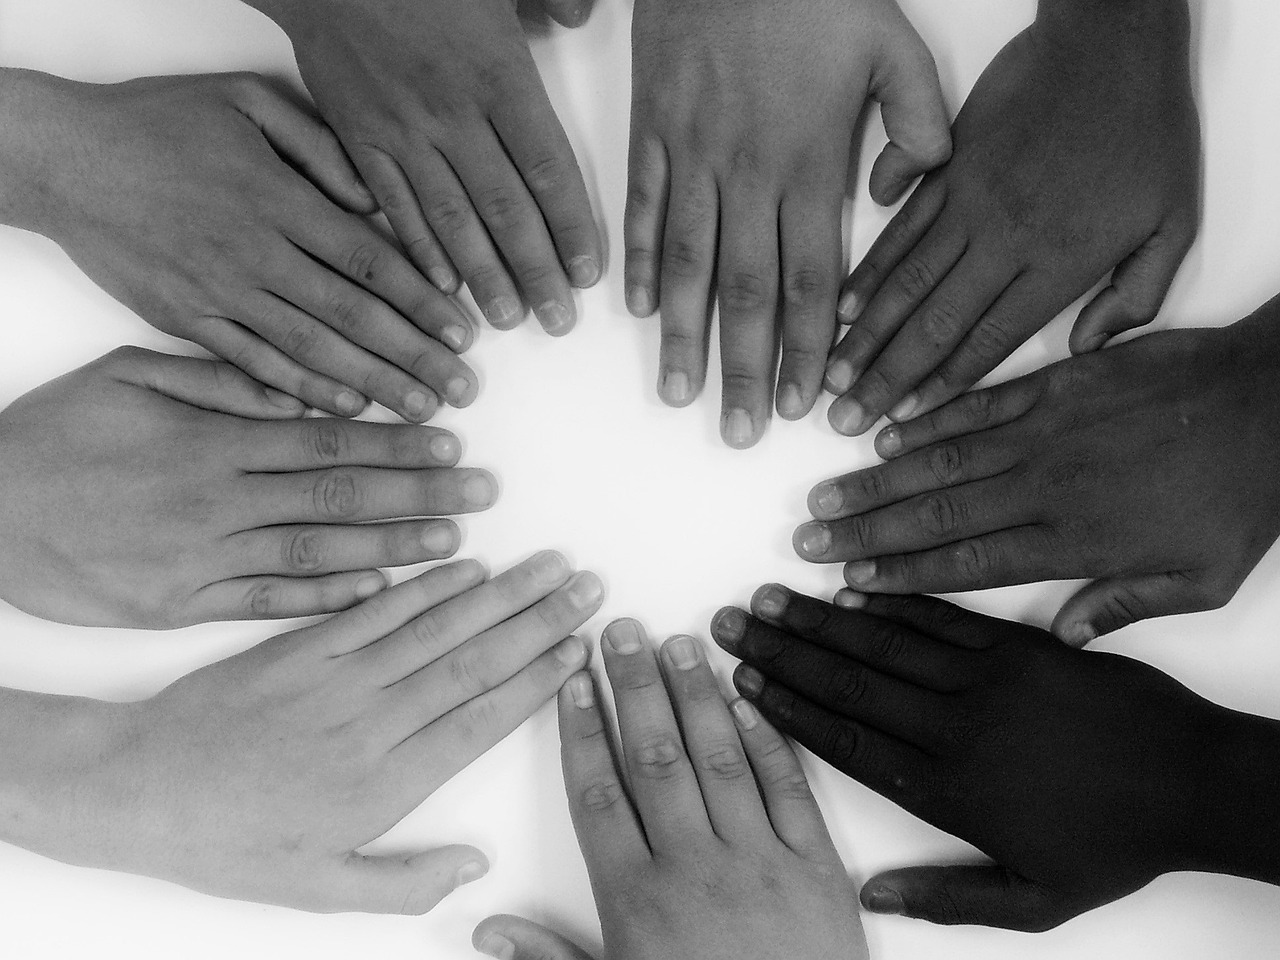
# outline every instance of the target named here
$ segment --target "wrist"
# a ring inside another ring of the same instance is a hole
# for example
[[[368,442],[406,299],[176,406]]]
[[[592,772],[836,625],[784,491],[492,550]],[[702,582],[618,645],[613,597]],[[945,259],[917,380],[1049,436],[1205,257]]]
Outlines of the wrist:
[[[1111,51],[1132,55],[1133,45],[1168,49],[1184,55],[1189,62],[1190,16],[1187,0],[1039,0],[1036,19],[1036,28],[1047,32],[1062,42],[1080,46],[1084,54],[1091,57]]]
[[[78,83],[34,71],[7,68],[0,70],[0,128],[6,132],[0,147],[0,223],[49,235],[58,210],[65,205],[60,161],[76,150],[72,138],[76,124],[74,102]]]

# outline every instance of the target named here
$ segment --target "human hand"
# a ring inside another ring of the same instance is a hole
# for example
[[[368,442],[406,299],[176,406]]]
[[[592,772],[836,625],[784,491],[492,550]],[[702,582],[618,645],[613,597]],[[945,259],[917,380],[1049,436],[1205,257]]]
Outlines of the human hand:
[[[5,810],[22,796],[22,816],[4,818],[4,839],[67,862],[160,877],[209,894],[311,910],[424,913],[459,884],[476,879],[488,869],[483,853],[464,845],[411,854],[368,855],[359,849],[383,834],[465,766],[511,732],[587,662],[587,648],[571,633],[599,608],[601,582],[590,572],[571,575],[563,556],[545,552],[491,580],[474,560],[437,568],[324,623],[284,635],[185,677],[146,702],[112,706],[110,721],[78,730],[96,741],[92,750],[61,743],[20,783],[6,783]]]
[[[245,0],[274,19],[292,39],[303,81],[365,178],[411,259],[442,291],[455,291],[459,274],[492,326],[505,330],[520,323],[529,304],[547,333],[566,335],[577,321],[571,286],[590,287],[600,278],[603,260],[601,243],[576,159],[541,82],[511,0]],[[586,21],[591,0],[552,0],[546,10],[570,26]]]
[[[826,386],[840,397],[830,406],[829,421],[842,435],[862,434],[887,412],[893,420],[909,420],[960,394],[1010,355],[1017,347],[1111,271],[1110,283],[1082,310],[1069,340],[1073,353],[1094,351],[1115,334],[1153,320],[1197,231],[1200,166],[1199,125],[1190,82],[1189,19],[1185,0],[1134,0],[1105,4],[1072,2],[1044,3],[1036,23],[1006,46],[982,75],[953,125],[954,155],[947,165],[925,179],[849,278],[841,298],[842,320],[853,324],[831,354]]]
[[[353,416],[373,399],[412,422],[426,421],[443,401],[465,407],[477,394],[478,378],[454,352],[468,348],[474,335],[465,313],[432,286],[357,213],[371,213],[375,204],[329,129],[250,74],[152,78],[100,87],[22,71],[6,71],[0,110],[13,134],[4,147],[24,189],[14,193],[8,221],[50,236],[99,285],[160,330],[195,342],[238,366],[257,379],[334,415]]]
[[[386,587],[375,567],[410,564],[449,556],[458,548],[459,532],[451,521],[410,519],[485,510],[496,498],[496,482],[486,471],[453,469],[461,448],[453,435],[431,428],[322,419],[268,421],[302,414],[300,403],[261,386],[226,364],[124,348],[28,394],[0,413],[0,483],[7,493],[0,505],[0,597],[31,614],[64,622],[88,625],[170,628],[209,620],[303,616],[341,609]]]
[[[868,880],[860,897],[869,910],[948,922],[1042,931],[1134,891],[1165,872],[1185,870],[1235,871],[1222,811],[1239,808],[1248,820],[1274,812],[1273,803],[1252,812],[1250,795],[1234,785],[1251,777],[1243,762],[1257,721],[1209,703],[1150,666],[1121,656],[1072,650],[1040,630],[975,615],[934,598],[842,595],[844,610],[771,585],[761,588],[752,601],[752,616],[730,607],[717,614],[712,631],[722,647],[745,661],[733,678],[738,688],[775,725],[842,771],[921,818],[981,849],[994,864],[908,868]],[[1262,766],[1256,779],[1269,779],[1274,794],[1274,767]],[[1256,834],[1247,843],[1275,849]]]
[[[1043,580],[1087,578],[1094,580],[1068,601],[1054,621],[1054,634],[1076,646],[1138,619],[1217,607],[1226,603],[1280,534],[1280,446],[1271,426],[1280,415],[1280,332],[1272,316],[1280,301],[1227,330],[1190,330],[1156,333],[1103,352],[1064,361],[1004,385],[967,395],[915,421],[885,429],[876,445],[889,462],[820,484],[809,495],[810,510],[817,519],[795,531],[799,555],[813,562],[848,561],[844,577],[854,589],[896,594],[948,592]]]
[[[570,807],[600,912],[606,960],[743,960],[787,957],[801,960],[868,957],[855,896],[794,752],[745,700],[727,707],[699,643],[691,637],[672,638],[656,659],[636,622],[622,619],[607,627],[602,647],[615,700],[626,775],[619,769],[589,673],[571,677],[559,698],[563,765]],[[473,936],[478,949],[502,960],[588,960],[588,955],[560,936],[519,917],[499,916],[483,921]]]
[[[867,98],[880,101],[890,141],[871,172],[871,195],[881,203],[892,202],[919,175],[950,156],[945,109],[931,55],[893,0],[707,0],[693,4],[669,0],[639,0],[634,14],[632,120],[625,236],[627,304],[634,315],[662,314],[659,395],[671,406],[685,406],[700,393],[705,380],[712,294],[719,302],[723,389],[721,434],[730,447],[749,447],[760,438],[769,420],[780,317],[781,359],[776,402],[779,415],[792,421],[808,413],[820,393],[824,367],[834,337],[844,193],[855,128]]]

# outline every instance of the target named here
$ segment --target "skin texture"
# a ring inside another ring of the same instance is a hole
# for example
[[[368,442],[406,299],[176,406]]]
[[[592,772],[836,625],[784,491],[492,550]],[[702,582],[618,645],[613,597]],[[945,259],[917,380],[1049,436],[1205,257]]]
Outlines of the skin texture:
[[[897,869],[868,880],[860,896],[867,909],[948,923],[980,924],[1022,930],[1044,930],[1136,890],[1164,872],[1204,869],[1277,881],[1275,832],[1274,818],[1277,724],[1217,707],[1145,663],[1120,656],[1070,649],[1041,630],[979,616],[933,598],[843,595],[844,610],[772,585],[757,591],[750,613],[729,607],[717,614],[712,631],[723,648],[746,661],[734,674],[735,685],[772,723],[845,773],[923,819],[981,849],[994,863]]]
[[[170,628],[211,620],[290,617],[341,610],[387,586],[378,566],[398,566],[450,556],[458,547],[459,533],[452,521],[414,519],[482,510],[496,499],[496,481],[485,471],[453,469],[462,449],[456,437],[435,428],[300,418],[301,404],[256,383],[226,364],[124,348],[25,395],[0,414],[0,483],[8,493],[0,507],[0,597],[32,615],[82,625]]]
[[[289,34],[306,87],[365,179],[415,265],[442,290],[453,293],[462,279],[491,325],[504,330],[521,323],[528,305],[549,334],[564,335],[573,328],[577,318],[571,287],[591,287],[602,273],[602,248],[579,167],[543,87],[511,0],[246,0],[271,17]],[[545,2],[547,12],[569,26],[586,22],[591,0]]]
[[[48,235],[98,284],[156,328],[199,344],[264,382],[334,415],[353,416],[374,399],[411,422],[426,421],[443,401],[460,408],[475,399],[479,384],[474,372],[456,355],[474,340],[470,322],[458,306],[434,288],[363,217],[376,206],[330,130],[252,74],[154,78],[109,85],[82,84],[22,70],[0,73],[0,120],[6,128],[5,156],[0,161],[11,188],[0,196],[0,213],[7,222]]]
[[[1122,0],[1116,3],[1043,1],[1036,23],[1004,48],[980,78],[953,125],[954,154],[948,165],[926,177],[845,283],[840,312],[853,325],[831,355],[826,386],[839,396],[829,410],[829,422],[843,435],[861,435],[886,413],[900,422],[935,408],[974,384],[1059,313],[1110,273],[1110,282],[1080,313],[1069,342],[1075,354],[1096,350],[1112,335],[1153,320],[1197,230],[1200,169],[1199,125],[1190,82],[1188,15],[1185,0]]]
[[[728,445],[741,448],[757,443],[767,425],[777,379],[776,408],[784,419],[799,419],[810,411],[821,391],[824,365],[835,335],[838,273],[842,267],[842,208],[859,118],[868,99],[880,102],[890,141],[871,172],[871,194],[881,204],[894,201],[916,176],[946,160],[950,151],[945,109],[932,56],[893,0],[708,0],[694,4],[672,0],[638,0],[633,22],[633,102],[625,234],[627,304],[639,318],[660,310],[662,330],[658,393],[667,404],[680,407],[691,403],[704,387],[712,303],[718,302],[723,381],[721,434]]]
[[[1097,354],[1066,360],[1009,383],[965,396],[915,421],[884,430],[876,447],[890,462],[818,484],[809,496],[810,511],[818,518],[795,531],[799,555],[814,562],[847,561],[845,580],[855,589],[886,593],[950,592],[1043,580],[1086,578],[1093,580],[1064,605],[1052,628],[1060,638],[1077,646],[1138,619],[1219,607],[1231,598],[1280,533],[1280,509],[1273,494],[1280,479],[1280,451],[1272,427],[1280,413],[1280,337],[1275,319],[1280,302],[1273,302],[1253,317],[1224,330],[1185,330],[1156,333]]]
[[[851,884],[837,855],[797,758],[785,740],[744,700],[727,706],[699,642],[691,637],[671,638],[656,658],[637,623],[623,619],[610,625],[601,644],[613,692],[622,746],[618,760],[589,673],[570,678],[559,699],[563,765],[570,809],[595,892],[607,960],[741,960],[746,957],[788,957],[797,960],[867,959],[868,953]],[[472,938],[478,950],[502,960],[589,960],[589,955],[557,934],[518,917],[498,916],[482,922]]]
[[[572,574],[562,556],[548,552],[490,580],[474,560],[437,568],[331,620],[274,639],[181,679],[148,701],[119,705],[4,691],[0,698],[9,743],[0,824],[6,840],[68,862],[159,877],[211,894],[318,911],[424,913],[457,885],[476,879],[488,869],[483,853],[465,846],[372,856],[357,851],[401,820],[447,780],[517,727],[587,661],[586,647],[570,634],[598,608],[603,590],[594,574]]]

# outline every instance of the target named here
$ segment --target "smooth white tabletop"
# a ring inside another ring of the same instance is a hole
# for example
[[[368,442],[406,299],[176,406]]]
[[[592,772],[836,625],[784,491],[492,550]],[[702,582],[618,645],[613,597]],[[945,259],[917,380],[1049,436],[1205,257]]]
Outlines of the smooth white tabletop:
[[[548,88],[579,155],[613,250],[613,265],[600,287],[581,296],[582,324],[570,338],[554,342],[530,324],[510,334],[485,330],[468,358],[482,375],[483,393],[473,408],[438,418],[465,438],[468,463],[492,468],[504,484],[499,506],[467,521],[464,552],[499,568],[542,547],[557,547],[604,577],[611,594],[589,635],[615,616],[636,615],[658,634],[705,631],[710,614],[771,579],[826,596],[839,584],[839,568],[806,566],[789,549],[790,530],[804,517],[804,494],[815,480],[875,462],[869,440],[836,437],[819,411],[800,424],[775,423],[757,449],[732,453],[717,440],[718,386],[685,411],[669,411],[655,398],[657,323],[632,320],[622,306],[620,247],[629,105],[629,8],[624,0],[601,0],[589,26],[534,41]],[[423,958],[465,960],[474,923],[493,912],[522,912],[598,945],[596,915],[563,798],[554,715],[547,709],[430,799],[389,836],[398,845],[469,841],[487,851],[493,872],[424,918],[312,915],[208,898],[159,881],[69,867],[0,845],[0,956],[17,958]],[[1205,224],[1157,326],[1221,324],[1240,318],[1280,289],[1280,183],[1273,166],[1280,149],[1280,7],[1267,0],[1195,2],[1197,76],[1206,142]],[[1177,874],[1046,935],[1032,936],[971,928],[945,929],[896,918],[866,920],[873,957],[1005,960],[1274,957],[1280,940],[1280,889],[1229,878]],[[295,75],[289,44],[271,23],[234,0],[0,0],[0,62],[101,81],[151,74],[247,69]],[[84,278],[53,243],[0,228],[0,404],[125,342],[190,353],[143,323]],[[122,699],[144,697],[183,673],[281,632],[283,624],[214,625],[166,634],[78,629],[43,623],[0,606],[0,685]],[[1225,611],[1139,625],[1098,646],[1147,659],[1212,699],[1240,709],[1280,717],[1280,561],[1273,550]],[[860,879],[888,866],[971,857],[972,851],[807,757],[822,804],[853,874]],[[1034,17],[1034,0],[906,0],[903,5],[935,52],[950,105],[954,111],[995,52]],[[1047,584],[972,595],[963,601],[990,612],[1046,625],[1073,585]],[[997,373],[1004,378],[1065,355],[1068,324],[1060,317]],[[850,249],[859,255],[888,218],[865,197],[866,164],[852,213]],[[882,134],[872,123],[864,158],[878,151]]]

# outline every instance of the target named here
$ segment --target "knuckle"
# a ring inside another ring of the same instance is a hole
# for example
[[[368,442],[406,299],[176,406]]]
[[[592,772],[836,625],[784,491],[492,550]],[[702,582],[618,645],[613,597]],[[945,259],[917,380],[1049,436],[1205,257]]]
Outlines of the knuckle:
[[[860,740],[856,730],[849,724],[838,720],[828,722],[820,733],[817,741],[821,746],[822,755],[830,762],[838,767],[851,765],[857,758],[859,750]]]
[[[482,218],[496,231],[501,232],[508,231],[520,224],[523,219],[520,199],[512,191],[505,187],[488,189],[480,194],[477,201],[477,206]]]
[[[850,666],[829,674],[824,682],[826,694],[830,702],[845,707],[856,706],[867,697],[867,679],[865,671],[855,666]]]
[[[477,698],[468,702],[462,709],[462,727],[471,736],[464,736],[464,740],[471,739],[477,735],[487,737],[487,732],[501,726],[501,717],[496,704],[488,698]],[[478,730],[486,732],[482,734],[477,734]]]
[[[909,300],[914,301],[921,299],[936,286],[936,275],[933,269],[921,259],[913,256],[904,261],[895,272],[894,279],[899,295]]]
[[[329,419],[313,419],[304,434],[307,453],[314,457],[318,463],[335,463],[348,457],[349,441],[347,430],[336,421]]]
[[[963,313],[954,300],[942,296],[924,312],[921,322],[923,333],[935,347],[941,349],[954,341],[956,332],[962,325]]]
[[[347,265],[348,275],[356,279],[364,281],[373,281],[378,274],[381,263],[381,254],[372,244],[362,243],[354,247],[347,255]]]
[[[440,626],[434,613],[427,613],[416,620],[411,626],[410,635],[423,651],[430,654],[442,645],[443,638]]]
[[[317,329],[309,324],[298,324],[288,328],[281,341],[281,349],[285,354],[302,362],[306,365],[308,360],[315,354],[318,340]]]
[[[727,361],[722,364],[722,374],[723,396],[728,397],[751,397],[759,390],[763,379],[763,374],[759,371],[753,371],[736,361]]]
[[[690,280],[704,275],[708,270],[709,265],[707,253],[701,246],[688,239],[674,238],[663,244],[662,259],[662,272],[678,280]]]
[[[967,423],[976,429],[987,428],[994,420],[997,413],[997,405],[994,391],[985,389],[970,393],[964,402],[965,406],[964,414]]]
[[[425,216],[435,232],[441,239],[449,239],[457,236],[466,229],[470,220],[471,208],[464,197],[454,194],[447,194],[432,201],[425,212]]]
[[[282,543],[282,558],[286,569],[296,573],[313,573],[319,570],[323,565],[322,536],[317,532],[303,529],[286,535]]]
[[[1007,322],[995,317],[987,317],[972,328],[968,335],[966,347],[987,363],[1007,356],[1016,345],[1017,340],[1013,331],[1007,326]]]
[[[886,473],[875,467],[855,473],[851,479],[852,490],[862,502],[873,503],[883,502],[891,497],[891,485]]]
[[[945,443],[932,449],[929,454],[928,461],[930,471],[935,481],[944,486],[951,486],[961,481],[964,475],[964,466],[962,450],[956,443]]]
[[[255,618],[266,618],[272,616],[278,605],[278,591],[274,585],[266,582],[260,582],[253,585],[246,594],[244,604],[246,610]]]
[[[448,671],[453,688],[470,692],[477,692],[489,689],[490,685],[482,664],[477,661],[475,657],[464,652],[468,648],[464,647],[449,658]]]
[[[359,487],[353,475],[344,471],[330,471],[319,478],[313,486],[312,495],[315,512],[322,516],[337,519],[347,519],[358,512],[360,505],[360,496]]]
[[[345,333],[351,331],[357,324],[360,311],[356,301],[344,293],[338,293],[331,296],[326,303],[325,312],[325,317],[334,328]]]
[[[804,308],[815,304],[831,293],[834,287],[833,279],[824,271],[811,265],[803,265],[787,271],[783,279],[783,292],[786,305],[795,308]]]
[[[868,652],[868,657],[877,664],[890,667],[896,664],[901,660],[904,650],[904,642],[900,632],[884,622],[878,622],[863,630],[862,641]]]
[[[661,781],[670,779],[678,774],[685,756],[681,746],[674,737],[664,733],[655,735],[642,739],[637,746],[634,765],[638,775],[649,780]]]
[[[970,540],[953,546],[948,553],[952,566],[966,582],[984,581],[993,568],[993,560],[989,547],[980,541]]]
[[[565,162],[559,156],[546,156],[533,161],[524,172],[524,178],[533,194],[547,194],[560,192],[567,185],[568,173]]]
[[[563,274],[560,266],[553,261],[532,261],[520,265],[518,272],[518,279],[523,289],[529,291],[552,288],[558,285]]]
[[[868,556],[872,554],[876,546],[876,537],[874,528],[872,523],[863,517],[855,516],[840,522],[839,530],[841,539],[850,554],[860,556]]]
[[[722,310],[731,313],[756,313],[772,306],[772,293],[769,282],[759,274],[746,270],[738,270],[730,273],[720,285],[719,294]]]
[[[744,779],[748,774],[750,769],[743,751],[739,748],[727,743],[713,748],[703,755],[700,761],[700,766],[713,777],[720,780],[730,781]]]
[[[579,796],[581,806],[586,809],[597,813],[609,811],[617,807],[620,803],[624,795],[621,785],[616,779],[610,779],[593,782],[581,789]]]

